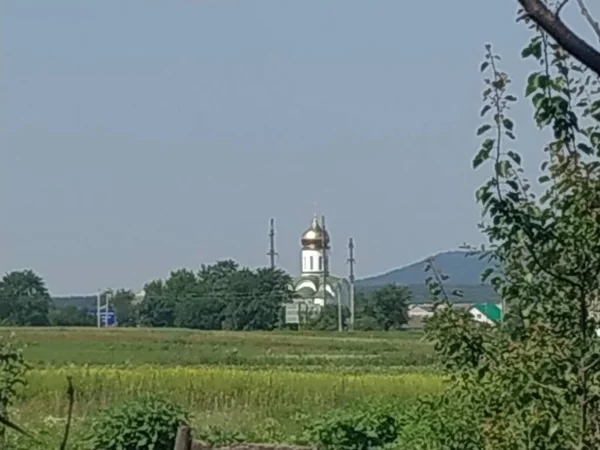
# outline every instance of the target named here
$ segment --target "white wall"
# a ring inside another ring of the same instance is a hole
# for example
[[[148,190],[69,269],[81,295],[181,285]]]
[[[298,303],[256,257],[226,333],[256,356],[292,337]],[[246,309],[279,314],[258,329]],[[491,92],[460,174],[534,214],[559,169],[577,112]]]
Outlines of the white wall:
[[[489,319],[477,309],[473,307],[470,311],[471,314],[476,321],[492,325],[494,325],[494,322]]]
[[[301,253],[302,274],[322,273],[323,269],[323,254],[321,250],[311,249],[303,249]]]

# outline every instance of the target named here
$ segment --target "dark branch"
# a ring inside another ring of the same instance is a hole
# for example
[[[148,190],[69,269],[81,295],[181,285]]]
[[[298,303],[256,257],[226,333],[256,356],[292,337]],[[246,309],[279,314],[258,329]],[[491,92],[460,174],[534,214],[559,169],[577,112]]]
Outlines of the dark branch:
[[[559,16],[562,10],[566,5],[569,1],[570,0],[563,0],[559,5],[556,11],[556,16]]]
[[[594,19],[591,15],[584,2],[584,0],[577,0],[582,14],[594,31],[600,40],[600,23]]]
[[[547,33],[566,51],[583,64],[600,76],[600,53],[590,45],[578,36],[555,14],[544,4],[542,0],[518,0],[524,9],[528,17]]]

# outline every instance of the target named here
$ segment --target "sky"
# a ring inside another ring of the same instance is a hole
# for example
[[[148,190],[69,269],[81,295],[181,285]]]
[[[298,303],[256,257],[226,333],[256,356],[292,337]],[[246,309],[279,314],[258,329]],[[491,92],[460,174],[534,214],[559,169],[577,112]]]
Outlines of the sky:
[[[472,171],[471,161],[478,148],[482,79],[479,68],[487,41],[503,56],[502,65],[515,79],[515,94],[522,95],[523,79],[531,68],[518,57],[530,33],[515,21],[517,1],[480,0],[405,2],[394,0],[363,1],[199,0],[2,0],[0,8],[0,272],[30,268],[41,275],[54,295],[93,293],[106,287],[140,289],[146,281],[167,276],[171,270],[232,258],[247,267],[267,265],[269,218],[275,218],[278,265],[296,275],[300,267],[300,236],[315,214],[325,215],[332,240],[331,269],[335,274],[347,274],[347,238],[355,238],[358,278],[378,274],[463,244],[485,242],[477,227],[481,212],[473,197],[475,190],[492,170]],[[525,105],[515,108],[519,149],[527,165],[535,171],[542,143],[531,123],[531,110]]]

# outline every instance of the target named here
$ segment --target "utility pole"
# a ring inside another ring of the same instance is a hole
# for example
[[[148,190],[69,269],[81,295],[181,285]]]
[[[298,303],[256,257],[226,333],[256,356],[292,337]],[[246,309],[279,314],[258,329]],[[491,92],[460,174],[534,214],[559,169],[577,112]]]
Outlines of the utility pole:
[[[99,290],[97,296],[97,327],[100,328],[101,326],[101,317],[100,313],[101,303],[101,290]]]
[[[328,250],[328,243],[326,238],[327,234],[326,227],[325,217],[323,214],[322,219],[323,258],[323,282],[324,300],[326,304],[327,292],[327,280],[329,267]],[[340,297],[338,294],[337,298],[338,314],[338,332],[343,332],[342,310]]]
[[[274,222],[275,222],[273,218],[271,218],[270,221],[269,244],[269,251],[267,254],[270,258],[270,265],[271,269],[275,269],[276,264],[275,263],[276,256],[279,254],[275,250],[275,227]]]
[[[350,321],[350,325],[352,330],[354,329],[355,315],[355,279],[354,266],[355,262],[354,253],[354,245],[353,238],[349,238],[349,242],[348,246],[349,252],[349,256],[348,260],[349,266],[350,293],[350,314],[351,312]]]
[[[112,291],[111,289],[107,289],[106,293],[105,312],[105,322],[104,324],[106,329],[108,326],[108,317],[110,305],[110,301],[112,297]]]

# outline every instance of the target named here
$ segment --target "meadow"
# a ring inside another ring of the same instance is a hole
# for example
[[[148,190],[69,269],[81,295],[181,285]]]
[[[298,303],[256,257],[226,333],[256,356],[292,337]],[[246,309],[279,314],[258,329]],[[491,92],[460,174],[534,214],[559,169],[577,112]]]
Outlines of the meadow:
[[[418,398],[442,390],[442,378],[433,371],[431,346],[416,332],[390,333],[305,333],[279,332],[267,333],[199,332],[183,330],[131,329],[49,329],[22,328],[12,330],[20,342],[26,345],[25,356],[32,367],[27,376],[28,383],[16,408],[15,418],[33,427],[61,427],[67,411],[66,376],[72,377],[76,393],[74,430],[85,430],[96,413],[102,409],[151,392],[182,404],[193,414],[193,426],[199,433],[216,427],[226,433],[238,433],[265,441],[294,441],[306,420],[358,403],[384,403],[399,406],[411,404]]]

